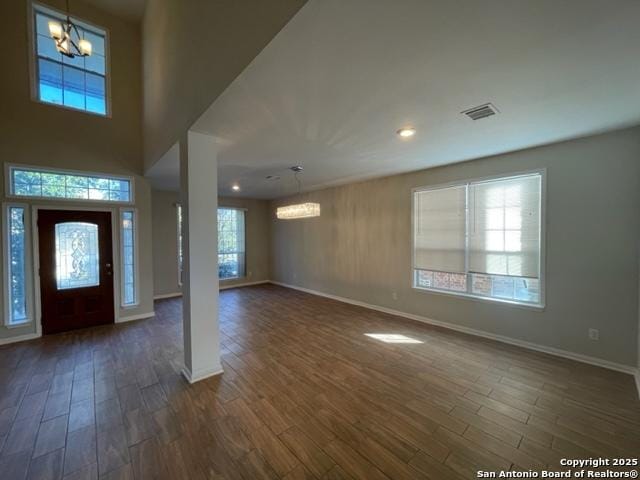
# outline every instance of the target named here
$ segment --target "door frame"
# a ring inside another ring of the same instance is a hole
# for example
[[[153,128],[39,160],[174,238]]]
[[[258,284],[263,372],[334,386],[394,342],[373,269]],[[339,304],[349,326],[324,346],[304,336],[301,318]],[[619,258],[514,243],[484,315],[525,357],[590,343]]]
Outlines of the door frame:
[[[42,324],[41,285],[39,271],[40,264],[39,243],[38,214],[39,210],[53,210],[84,211],[105,212],[110,213],[112,230],[112,260],[114,265],[112,278],[113,283],[114,315],[114,323],[118,323],[119,316],[120,294],[120,261],[119,234],[120,230],[118,222],[118,207],[95,207],[64,205],[52,205],[32,205],[32,213],[31,218],[32,226],[33,258],[32,265],[33,269],[34,295],[34,320],[36,327],[36,333],[38,337],[42,336]]]

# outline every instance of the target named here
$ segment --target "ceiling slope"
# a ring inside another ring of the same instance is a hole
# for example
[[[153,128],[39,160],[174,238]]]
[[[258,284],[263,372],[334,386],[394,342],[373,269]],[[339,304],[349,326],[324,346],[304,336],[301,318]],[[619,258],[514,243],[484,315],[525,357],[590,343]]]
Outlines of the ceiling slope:
[[[564,140],[640,123],[640,28],[640,1],[565,0],[508,1],[502,0],[398,0],[310,0],[204,113],[193,128],[216,137],[219,144],[219,181],[221,194],[231,194],[230,186],[238,181],[245,197],[272,198],[296,192],[296,184],[287,168],[300,163],[306,169],[302,177],[305,189],[420,169]],[[193,90],[186,98],[191,113],[207,98],[215,97],[229,77],[227,71],[214,81],[159,80],[166,95],[182,95],[187,86]],[[460,112],[490,102],[500,113],[475,121]],[[158,130],[171,111],[162,105],[146,110]],[[214,65],[220,61],[234,72],[243,66],[215,49],[210,52]],[[407,142],[397,138],[395,131],[406,124],[414,126],[418,133]],[[198,62],[211,43],[198,43],[197,52],[179,63]],[[145,75],[156,75],[165,69],[154,66],[153,57],[146,56]],[[247,48],[237,51],[243,59],[251,56]],[[266,175],[281,175],[280,181],[266,181]],[[181,112],[180,122],[191,117]],[[289,11],[280,11],[280,21]],[[273,19],[273,30],[281,23]],[[232,41],[224,47],[234,50]]]

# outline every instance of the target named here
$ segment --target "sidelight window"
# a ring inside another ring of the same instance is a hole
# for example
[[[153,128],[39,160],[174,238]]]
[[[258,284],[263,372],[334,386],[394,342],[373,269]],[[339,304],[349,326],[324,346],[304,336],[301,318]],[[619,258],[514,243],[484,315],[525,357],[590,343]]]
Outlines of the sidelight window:
[[[5,319],[8,326],[20,325],[30,321],[30,305],[28,295],[29,264],[28,245],[28,225],[26,217],[27,211],[26,206],[7,204],[4,209],[4,220],[3,224],[4,236],[3,246],[5,279]]]
[[[121,232],[122,254],[122,306],[132,306],[137,304],[137,271],[136,267],[137,259],[136,213],[134,209],[123,209],[121,212]]]

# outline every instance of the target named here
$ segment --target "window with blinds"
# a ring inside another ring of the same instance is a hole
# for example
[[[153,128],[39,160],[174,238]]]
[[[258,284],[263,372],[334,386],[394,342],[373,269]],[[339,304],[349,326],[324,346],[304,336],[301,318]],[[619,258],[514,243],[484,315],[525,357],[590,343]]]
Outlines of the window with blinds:
[[[413,192],[414,287],[538,306],[543,304],[542,283],[542,172],[533,173],[488,180],[472,181],[450,186],[420,189]]]

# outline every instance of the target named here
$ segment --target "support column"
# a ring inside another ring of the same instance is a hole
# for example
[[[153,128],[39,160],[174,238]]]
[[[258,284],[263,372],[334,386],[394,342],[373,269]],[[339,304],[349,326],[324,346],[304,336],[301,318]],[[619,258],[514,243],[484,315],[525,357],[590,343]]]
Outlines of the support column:
[[[180,173],[183,231],[183,320],[185,365],[182,373],[190,383],[221,373],[219,333],[218,302],[219,293],[218,286],[217,225],[217,164],[215,140],[211,136],[189,131],[180,141]]]

